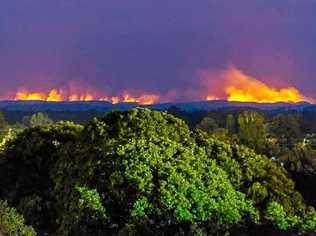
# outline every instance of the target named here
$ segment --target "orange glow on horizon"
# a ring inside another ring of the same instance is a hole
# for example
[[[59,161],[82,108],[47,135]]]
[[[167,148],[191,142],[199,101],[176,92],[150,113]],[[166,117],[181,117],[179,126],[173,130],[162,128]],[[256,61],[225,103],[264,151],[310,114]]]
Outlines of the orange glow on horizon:
[[[207,101],[219,100],[219,98],[215,96],[211,95],[208,95],[206,98]]]
[[[30,100],[49,101],[53,102],[68,101],[107,101],[113,103],[111,104],[116,104],[122,102],[138,103],[144,105],[149,105],[158,102],[160,96],[149,94],[145,94],[138,96],[133,96],[125,91],[122,96],[102,97],[96,96],[91,93],[87,92],[81,93],[73,93],[69,95],[62,90],[52,89],[48,93],[40,92],[31,92],[24,89],[20,89],[15,95],[14,100],[23,100],[25,101]]]
[[[171,90],[173,93],[169,91],[165,94],[136,93],[137,95],[126,90],[114,96],[103,95],[95,90],[84,87],[80,84],[71,85],[52,89],[46,92],[39,90],[29,91],[25,89],[20,89],[15,93],[8,93],[3,100],[32,100],[56,102],[65,101],[106,101],[113,104],[122,103],[137,103],[143,105],[148,105],[160,102],[185,101],[185,97],[190,97],[192,101],[199,101],[204,100],[208,101],[221,99],[222,100],[242,102],[272,103],[281,102],[288,102],[292,103],[303,102],[316,103],[316,100],[302,94],[297,88],[290,86],[280,88],[274,87],[255,78],[246,74],[237,68],[232,66],[221,72],[205,71],[201,71],[202,80],[201,82],[203,86],[200,90],[196,91],[190,90],[188,94],[185,90]]]
[[[61,101],[63,100],[63,96],[62,93],[55,89],[54,89],[50,91],[47,98],[47,101]]]
[[[226,95],[226,100],[229,101],[248,102],[267,103],[286,102],[290,102],[295,103],[304,101],[313,103],[313,99],[305,97],[299,90],[294,87],[276,88],[269,85],[259,80],[244,73],[235,67],[231,67],[223,72],[223,87],[222,89]],[[209,98],[214,96],[209,96],[205,99],[210,100]]]
[[[145,95],[147,94],[137,97],[133,97],[127,93],[124,93],[122,102],[134,102],[146,105],[149,105],[155,103],[159,100],[159,96],[155,95]]]
[[[46,95],[44,93],[38,92],[28,92],[25,90],[20,90],[16,93],[15,98],[15,100],[46,100]]]

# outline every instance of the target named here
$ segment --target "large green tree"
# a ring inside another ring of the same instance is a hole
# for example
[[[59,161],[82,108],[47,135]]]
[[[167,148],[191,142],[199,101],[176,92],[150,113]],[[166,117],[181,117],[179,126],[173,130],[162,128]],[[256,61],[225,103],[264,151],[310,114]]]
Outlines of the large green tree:
[[[244,111],[238,115],[238,123],[239,137],[241,142],[249,147],[254,149],[259,152],[262,152],[265,148],[266,141],[267,135],[267,131],[264,116],[257,112],[251,111]]]
[[[131,111],[111,113],[103,119],[93,121],[85,128],[79,148],[62,150],[63,153],[67,153],[68,159],[61,159],[56,167],[56,191],[60,205],[61,226],[60,231],[69,233],[80,232],[87,234],[99,234],[105,231],[145,234],[169,233],[173,234],[182,230],[189,232],[202,228],[210,231],[223,229],[241,221],[249,216],[256,221],[256,212],[252,206],[252,201],[245,199],[243,194],[235,190],[223,170],[217,166],[214,160],[207,158],[204,150],[196,145],[190,131],[184,122],[168,114],[144,109],[136,109]]]
[[[277,114],[273,119],[270,125],[270,130],[273,135],[278,138],[281,145],[285,145],[285,147],[292,148],[293,146],[296,142],[296,140],[302,137],[302,133],[300,123],[300,119],[298,115],[290,114]]]
[[[42,232],[46,232],[46,230],[53,230],[56,222],[55,205],[55,197],[53,189],[54,185],[50,177],[50,172],[53,168],[59,156],[56,155],[61,145],[72,145],[78,137],[81,130],[81,125],[76,125],[70,122],[62,122],[51,126],[44,126],[27,129],[23,132],[18,134],[16,138],[7,142],[3,152],[0,156],[0,198],[6,199],[11,205],[16,207],[25,217],[27,222],[31,224],[38,230]]]
[[[29,116],[27,116],[23,118],[23,122],[26,127],[31,127],[31,128],[39,126],[45,126],[49,125],[53,123],[53,120],[49,118],[50,117],[46,114],[41,112],[39,112]]]

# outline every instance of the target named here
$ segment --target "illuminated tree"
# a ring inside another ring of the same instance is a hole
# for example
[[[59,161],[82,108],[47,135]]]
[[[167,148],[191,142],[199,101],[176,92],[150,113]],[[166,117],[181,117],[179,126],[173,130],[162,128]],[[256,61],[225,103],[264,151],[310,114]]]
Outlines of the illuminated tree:
[[[266,125],[264,119],[264,117],[260,114],[256,112],[249,111],[245,111],[238,115],[238,121],[239,137],[241,142],[249,147],[253,148],[254,149],[259,152],[263,152],[262,151],[265,147],[266,140],[267,134]]]
[[[47,114],[40,112],[38,113],[36,113],[29,117],[25,117],[24,120],[24,124],[28,127],[29,127],[44,126],[52,124],[53,122],[49,117]]]

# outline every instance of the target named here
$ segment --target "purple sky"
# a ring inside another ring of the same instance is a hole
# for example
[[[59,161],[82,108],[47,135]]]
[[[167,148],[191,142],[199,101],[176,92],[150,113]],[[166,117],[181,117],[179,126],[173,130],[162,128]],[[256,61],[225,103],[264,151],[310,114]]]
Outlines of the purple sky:
[[[2,0],[0,10],[0,94],[4,94],[22,87],[28,89],[46,89],[65,86],[71,80],[89,87],[96,88],[105,94],[117,94],[126,89],[133,92],[143,91],[165,95],[174,90],[178,91],[176,99],[192,99],[201,88],[198,70],[222,70],[233,64],[246,73],[277,86],[290,85],[297,87],[306,95],[315,97],[316,87],[316,0],[197,0],[29,0]]]

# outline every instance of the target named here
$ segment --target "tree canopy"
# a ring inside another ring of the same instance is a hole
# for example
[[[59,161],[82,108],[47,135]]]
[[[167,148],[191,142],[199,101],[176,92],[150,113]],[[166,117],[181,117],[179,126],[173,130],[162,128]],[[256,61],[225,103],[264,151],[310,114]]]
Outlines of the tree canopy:
[[[81,126],[68,122],[63,122],[50,126],[45,126],[28,129],[18,134],[12,140],[8,140],[4,149],[4,153],[0,157],[0,198],[7,199],[8,202],[22,212],[28,222],[38,229],[45,227],[52,228],[54,225],[55,217],[54,196],[53,187],[54,185],[50,177],[50,172],[58,157],[56,154],[61,145],[67,145],[74,142],[81,130]]]
[[[32,128],[38,126],[44,126],[49,125],[53,123],[53,120],[49,118],[50,117],[46,114],[41,112],[40,112],[33,114],[34,115],[24,117],[23,122],[26,127],[30,127]]]
[[[0,235],[7,236],[15,235],[24,236],[35,236],[36,234],[33,228],[25,225],[23,216],[17,213],[17,212],[14,208],[10,208],[7,203],[8,202],[2,201],[0,201]]]
[[[295,190],[295,186],[287,172],[280,164],[241,145],[222,142],[202,131],[192,132],[183,121],[166,113],[139,108],[134,110],[112,112],[83,126],[65,122],[27,129],[6,143],[4,150],[0,155],[0,198],[5,199],[22,213],[28,223],[41,233],[54,233],[58,235],[141,234],[174,234],[179,233],[210,234],[229,231],[233,227],[256,224],[271,224],[282,230],[307,231],[316,229],[316,214],[314,209],[306,205],[301,195]],[[247,123],[247,115],[243,115],[242,122]],[[261,129],[261,118],[254,117],[259,119],[257,126]]]

